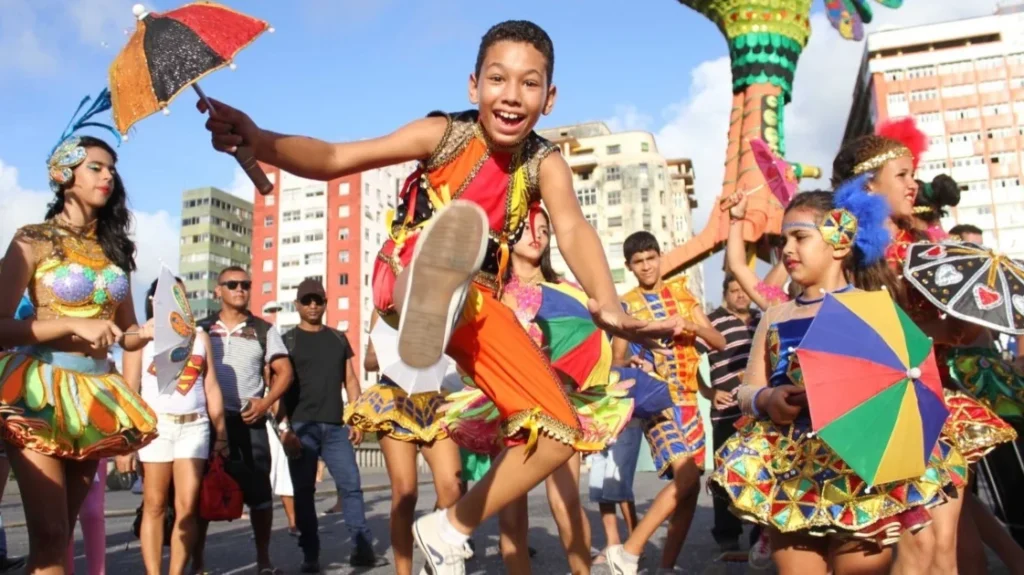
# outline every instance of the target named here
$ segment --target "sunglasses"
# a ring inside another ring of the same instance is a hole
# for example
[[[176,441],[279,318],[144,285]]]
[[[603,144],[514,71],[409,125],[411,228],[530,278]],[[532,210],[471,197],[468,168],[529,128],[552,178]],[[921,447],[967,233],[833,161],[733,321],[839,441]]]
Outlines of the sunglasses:
[[[306,306],[310,306],[314,304],[321,306],[325,305],[325,299],[317,295],[307,295],[299,300],[301,305]]]
[[[229,290],[237,290],[240,286],[242,290],[247,291],[251,289],[252,282],[248,280],[241,281],[235,280],[228,281],[222,282],[219,284]]]

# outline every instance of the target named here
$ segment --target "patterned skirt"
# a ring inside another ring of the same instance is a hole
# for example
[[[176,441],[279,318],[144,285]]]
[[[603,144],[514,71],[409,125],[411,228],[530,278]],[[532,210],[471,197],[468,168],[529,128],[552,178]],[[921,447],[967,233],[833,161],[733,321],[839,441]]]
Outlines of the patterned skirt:
[[[438,411],[445,402],[441,393],[422,393],[409,395],[395,384],[384,382],[373,386],[362,393],[359,399],[346,407],[344,417],[346,423],[366,433],[380,433],[395,440],[427,444],[446,438],[449,434],[441,426]]]
[[[961,389],[990,409],[1003,419],[1014,419],[1024,417],[1024,373],[1012,363],[1005,361],[994,348],[952,348],[947,353],[946,361],[951,377]]]
[[[150,443],[157,435],[157,417],[141,397],[127,386],[120,374],[111,371],[107,361],[53,350],[43,347],[30,347],[0,354],[0,430],[5,440],[15,445],[44,454],[66,459],[85,460],[128,454]]]
[[[1013,427],[1008,424],[980,401],[962,392],[945,389],[945,397],[947,406],[951,413],[943,429],[942,436],[960,452],[968,463],[975,463],[1000,444],[1010,442],[1016,439],[1017,435]]]
[[[921,529],[930,522],[929,508],[945,503],[954,489],[966,483],[967,463],[957,449],[943,438],[938,441],[924,474],[916,479],[870,486],[847,466],[805,423],[781,427],[769,421],[751,420],[716,453],[716,467],[709,480],[715,495],[729,499],[733,513],[745,520],[770,527],[784,533],[802,533],[821,536],[829,535],[870,540],[886,546],[895,543],[903,532]]]

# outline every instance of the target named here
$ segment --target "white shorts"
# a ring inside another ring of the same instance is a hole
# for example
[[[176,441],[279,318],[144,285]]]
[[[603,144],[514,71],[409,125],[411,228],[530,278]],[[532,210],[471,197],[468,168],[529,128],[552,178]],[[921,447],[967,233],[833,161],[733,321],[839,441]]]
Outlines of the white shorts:
[[[158,414],[157,431],[159,436],[152,442],[138,451],[138,459],[145,463],[165,463],[180,459],[199,459],[206,460],[210,453],[210,425],[208,417],[204,414],[196,420],[185,423],[178,423],[171,421],[166,417]]]
[[[269,420],[267,424],[272,463],[270,474],[271,483],[274,494],[278,496],[294,496],[294,491],[287,457],[280,441]]]

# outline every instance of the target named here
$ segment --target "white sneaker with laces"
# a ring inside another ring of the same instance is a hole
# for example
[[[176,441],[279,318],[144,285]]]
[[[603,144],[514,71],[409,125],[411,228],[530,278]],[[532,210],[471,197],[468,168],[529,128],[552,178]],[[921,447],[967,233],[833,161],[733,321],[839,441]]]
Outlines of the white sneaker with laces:
[[[413,368],[426,369],[439,361],[446,348],[471,282],[483,264],[487,252],[489,225],[486,214],[481,207],[471,201],[457,200],[434,216],[433,220],[418,238],[413,258],[410,263],[408,283],[400,310],[398,344],[399,354],[403,362]]]
[[[440,517],[447,511],[442,509],[424,516],[414,522],[413,528],[414,540],[426,559],[425,570],[431,575],[465,575],[466,546],[462,544],[458,545],[448,545],[441,536]]]
[[[763,531],[754,546],[750,549],[748,562],[752,568],[758,570],[768,570],[772,565],[770,541],[766,532]]]
[[[605,551],[606,564],[613,575],[637,575],[638,571],[638,564],[627,561],[624,555],[625,551],[622,545],[615,545],[608,547]]]

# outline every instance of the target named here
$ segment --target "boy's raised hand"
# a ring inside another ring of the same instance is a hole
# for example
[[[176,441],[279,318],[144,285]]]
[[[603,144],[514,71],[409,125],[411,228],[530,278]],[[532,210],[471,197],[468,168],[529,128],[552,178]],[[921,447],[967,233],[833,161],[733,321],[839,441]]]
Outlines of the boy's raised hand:
[[[239,146],[255,146],[260,137],[261,130],[247,114],[215,99],[210,99],[213,107],[206,122],[206,128],[211,134],[212,145],[216,150],[227,153],[234,154]],[[208,109],[205,102],[201,98],[197,103],[197,109],[204,114]]]
[[[592,316],[596,325],[601,329],[613,335],[639,344],[649,350],[656,353],[669,353],[662,340],[673,339],[682,334],[684,327],[679,317],[650,322],[638,319],[627,314],[620,305],[602,306],[594,299],[588,299],[588,309]]]

